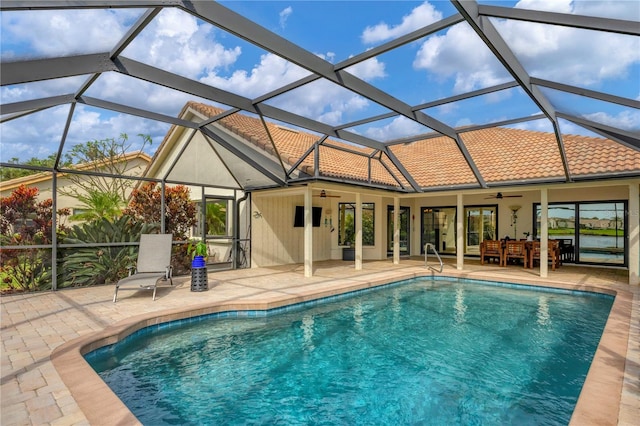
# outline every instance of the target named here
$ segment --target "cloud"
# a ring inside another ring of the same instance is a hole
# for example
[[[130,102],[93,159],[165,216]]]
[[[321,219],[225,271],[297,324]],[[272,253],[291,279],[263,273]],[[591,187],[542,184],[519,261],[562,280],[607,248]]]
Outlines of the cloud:
[[[313,82],[277,97],[267,102],[273,105],[300,115],[333,125],[342,124],[354,114],[367,108],[370,104],[368,100],[326,80],[322,79]]]
[[[2,21],[3,50],[2,59],[17,57],[22,59],[27,58],[52,57],[62,55],[101,52],[108,52],[126,32],[130,24],[140,12],[119,9],[103,10],[89,10],[41,11],[7,12],[0,14]]]
[[[173,8],[168,8],[163,10],[123,53],[122,55],[192,79],[197,79],[207,75],[223,72],[236,63],[242,52],[242,48],[238,45],[227,47],[217,40],[215,27],[208,24],[199,24],[195,17]],[[229,45],[235,43],[231,37]]]
[[[442,19],[442,13],[438,11],[429,2],[424,2],[423,4],[415,8],[407,15],[403,16],[401,23],[394,26],[384,23],[380,23],[374,26],[370,26],[366,27],[361,36],[363,44],[372,44],[395,38],[428,25]]]
[[[529,75],[580,86],[599,87],[605,79],[614,80],[627,78],[631,66],[640,62],[640,42],[637,37],[511,20],[491,20]],[[495,85],[512,78],[467,24],[458,24],[442,35],[431,36],[423,43],[414,60],[414,68],[432,73],[441,82],[451,78],[454,82],[454,94]],[[565,13],[571,13],[601,10],[606,4],[599,2],[577,2],[566,0],[523,0],[516,7]],[[617,13],[622,13],[623,8],[632,17],[631,6],[618,7]],[[636,2],[617,2],[630,4]]]
[[[603,112],[598,112],[587,114],[581,114],[586,119],[610,126],[630,131],[636,131],[640,130],[640,111],[636,110],[624,110],[615,115],[608,114]]]
[[[461,93],[502,83],[507,81],[511,78],[488,48],[471,28],[465,24],[458,24],[451,28],[443,35],[430,36],[421,46],[417,53],[413,63],[414,68],[418,70],[426,70],[432,73],[442,81],[452,77],[454,81],[454,93]]]
[[[204,83],[208,84],[251,98],[257,97],[274,89],[300,79],[310,74],[308,71],[280,57],[270,53],[266,53],[260,57],[260,62],[250,71],[239,69],[235,71],[227,77],[211,73],[199,79]]]
[[[347,68],[345,70],[357,77],[366,81],[370,81],[377,78],[381,78],[386,77],[385,67],[385,63],[378,60],[378,58],[374,57],[356,64]]]
[[[279,23],[281,28],[284,29],[286,25],[286,23],[289,17],[293,12],[293,8],[290,6],[288,6],[279,13]]]
[[[400,116],[395,118],[386,125],[377,127],[373,126],[367,128],[364,134],[372,139],[383,141],[387,141],[410,136],[417,134],[430,132],[431,130],[414,121],[402,116]]]

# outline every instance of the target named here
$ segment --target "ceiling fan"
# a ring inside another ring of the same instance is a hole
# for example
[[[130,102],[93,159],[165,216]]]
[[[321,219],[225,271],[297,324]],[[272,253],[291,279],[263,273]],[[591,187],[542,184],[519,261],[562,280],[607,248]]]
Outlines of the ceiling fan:
[[[500,192],[499,191],[496,195],[487,197],[484,199],[494,199],[513,198],[519,198],[523,196],[521,195],[504,195]]]
[[[339,198],[342,196],[336,195],[331,195],[327,194],[325,190],[321,190],[320,194],[314,195],[313,195],[314,197],[327,198]]]

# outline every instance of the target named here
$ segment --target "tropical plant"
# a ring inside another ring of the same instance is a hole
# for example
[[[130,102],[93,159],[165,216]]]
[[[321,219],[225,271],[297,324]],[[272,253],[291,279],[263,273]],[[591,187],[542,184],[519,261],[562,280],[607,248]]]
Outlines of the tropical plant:
[[[189,190],[186,186],[180,185],[172,187],[165,187],[165,210],[164,215],[166,232],[174,234],[174,239],[179,240],[186,240],[189,231],[196,223],[196,204],[190,199]],[[162,196],[161,187],[157,187],[156,183],[149,182],[133,190],[131,196],[131,200],[128,207],[122,213],[132,216],[136,222],[160,224],[162,217],[161,202]]]
[[[15,246],[44,245],[52,243],[53,205],[51,198],[37,202],[38,189],[21,185],[7,197],[0,199],[0,244],[4,246]],[[1,250],[0,279],[3,291],[8,290],[32,291],[51,287],[51,256],[49,250],[39,248],[15,249],[6,248]],[[64,235],[65,228],[63,219],[69,214],[68,209],[61,209],[57,212],[59,226],[57,231],[60,236]]]
[[[82,212],[70,216],[70,220],[81,221],[90,221],[97,220],[101,218],[105,218],[112,219],[120,216],[124,203],[118,194],[107,192],[102,192],[98,190],[89,190],[86,194],[77,196],[78,201],[82,203],[79,207]]]
[[[116,245],[138,242],[141,234],[158,232],[159,227],[155,224],[148,224],[134,221],[131,217],[126,215],[114,220],[105,218],[75,226],[69,231],[62,243],[69,244],[95,244],[95,247],[85,247],[61,249],[60,254],[62,261],[61,276],[59,277],[60,287],[87,286],[115,282],[128,275],[129,268],[134,264],[137,257],[137,247],[133,245]]]
[[[226,201],[224,202],[208,202],[206,205],[206,216],[207,235],[226,235],[226,222],[227,216]]]
[[[188,254],[190,254],[192,259],[196,257],[197,256],[207,257],[208,255],[208,248],[207,244],[201,241],[199,241],[194,243],[192,242],[190,243],[188,249]]]

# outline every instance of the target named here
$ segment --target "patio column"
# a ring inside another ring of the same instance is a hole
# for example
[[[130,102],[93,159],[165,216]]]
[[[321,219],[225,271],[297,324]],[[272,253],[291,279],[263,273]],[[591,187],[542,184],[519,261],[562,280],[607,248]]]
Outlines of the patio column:
[[[399,201],[399,197],[394,197],[393,223],[393,264],[400,264],[400,238],[399,215],[399,207],[400,209]]]
[[[312,277],[313,273],[313,244],[312,211],[312,187],[307,186],[304,193],[304,277]]]
[[[628,209],[629,213],[627,216],[629,231],[629,285],[640,285],[640,183],[635,182],[629,185],[629,198]]]
[[[548,190],[544,187],[541,191],[541,202],[540,206],[541,214],[541,224],[540,247],[540,277],[545,278],[548,276],[548,202]]]
[[[362,250],[363,246],[362,241],[362,207],[361,194],[356,192],[355,220],[355,270],[362,270]]]
[[[464,213],[463,194],[458,192],[457,197],[456,239],[457,270],[463,270],[464,266]]]

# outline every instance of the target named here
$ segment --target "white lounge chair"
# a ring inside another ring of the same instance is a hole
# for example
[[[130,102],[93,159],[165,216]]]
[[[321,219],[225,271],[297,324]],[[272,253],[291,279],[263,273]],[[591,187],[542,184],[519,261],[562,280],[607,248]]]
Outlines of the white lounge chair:
[[[118,281],[115,286],[113,302],[117,302],[117,296],[119,288],[124,287],[128,289],[138,290],[142,289],[153,290],[153,300],[155,300],[157,284],[159,280],[169,280],[172,286],[171,248],[172,238],[172,234],[142,234],[140,240],[138,256],[135,271],[131,271],[129,276]]]

